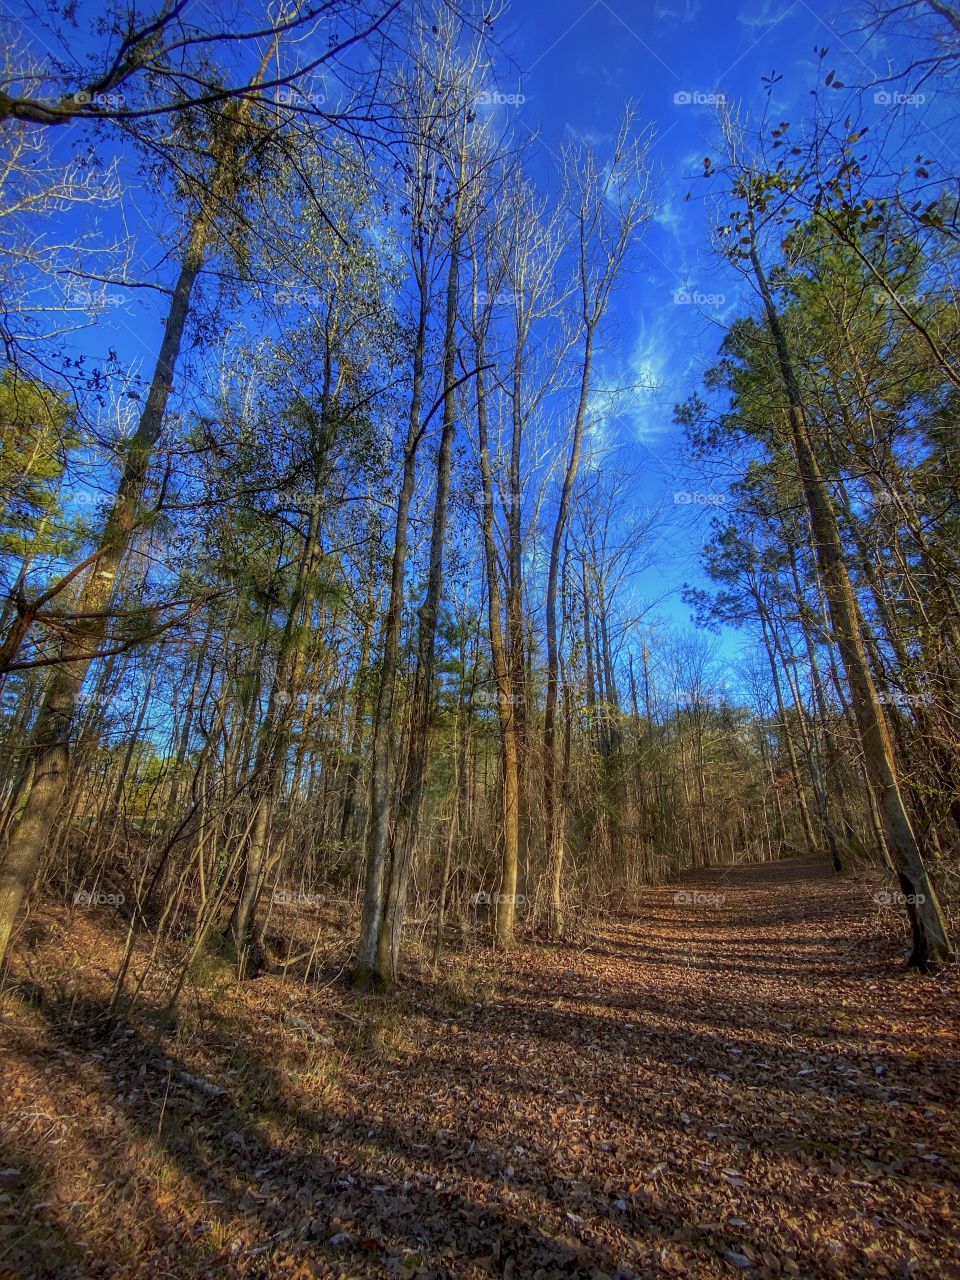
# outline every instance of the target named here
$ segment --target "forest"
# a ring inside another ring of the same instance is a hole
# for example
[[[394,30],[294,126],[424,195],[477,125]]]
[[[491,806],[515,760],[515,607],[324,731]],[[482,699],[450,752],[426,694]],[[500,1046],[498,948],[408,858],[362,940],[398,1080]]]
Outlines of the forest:
[[[0,1114],[0,1276],[658,1277],[932,1277],[960,1275],[956,945],[960,921],[960,9],[945,0],[854,0],[840,12],[784,5],[487,4],[485,0],[70,0],[19,0],[5,17],[0,90],[0,1029],[6,1096]]]

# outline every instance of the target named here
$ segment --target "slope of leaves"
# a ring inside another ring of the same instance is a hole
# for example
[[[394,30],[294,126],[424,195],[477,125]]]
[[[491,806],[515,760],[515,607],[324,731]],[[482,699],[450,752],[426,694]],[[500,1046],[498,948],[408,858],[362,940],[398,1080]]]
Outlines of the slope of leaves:
[[[362,1002],[336,980],[307,988],[272,976],[241,986],[214,969],[190,989],[175,1034],[160,1039],[149,991],[127,1026],[107,1028],[101,1019],[121,930],[104,915],[41,910],[13,963],[18,980],[4,998],[5,1095],[0,1203],[0,1276],[523,1277],[779,1276],[830,1277],[960,1276],[960,1244],[950,1231],[960,1209],[957,1145],[958,975],[925,980],[900,968],[905,941],[899,913],[875,902],[872,887],[834,878],[817,860],[800,859],[773,865],[723,869],[646,893],[629,916],[607,924],[584,948],[518,949],[506,962],[488,954],[452,961],[438,985],[414,978],[399,996]]]

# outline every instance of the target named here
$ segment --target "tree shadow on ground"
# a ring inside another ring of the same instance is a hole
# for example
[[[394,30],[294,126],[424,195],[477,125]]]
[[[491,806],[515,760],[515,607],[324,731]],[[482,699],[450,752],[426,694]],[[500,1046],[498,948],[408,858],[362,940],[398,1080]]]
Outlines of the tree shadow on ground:
[[[243,1104],[226,1093],[215,1097],[182,1079],[195,1076],[182,1058],[164,1051],[129,1027],[110,1026],[103,1004],[76,1002],[69,1021],[64,1008],[42,1005],[50,1047],[71,1054],[71,1080],[117,1119],[121,1139],[92,1150],[97,1182],[107,1189],[99,1211],[123,1221],[126,1187],[142,1183],[145,1151],[171,1163],[197,1199],[172,1206],[139,1192],[143,1240],[132,1239],[117,1252],[144,1274],[273,1276],[295,1274],[298,1264],[315,1269],[303,1274],[406,1274],[400,1260],[406,1256],[421,1276],[462,1277],[473,1262],[483,1271],[514,1257],[550,1276],[595,1277],[599,1270],[611,1276],[629,1262],[609,1239],[585,1226],[581,1241],[530,1214],[529,1194],[511,1211],[503,1205],[503,1172],[480,1152],[468,1156],[464,1134],[451,1144],[423,1127],[408,1130],[369,1114],[363,1102],[307,1108],[290,1102],[287,1078],[269,1060],[250,1056],[244,1071],[257,1084]],[[46,1190],[56,1176],[38,1157],[24,1179],[37,1193],[21,1202],[21,1250],[33,1234],[47,1237],[42,1254],[33,1251],[30,1276],[87,1277],[114,1274],[118,1256],[108,1257],[85,1237],[81,1218],[65,1224],[61,1213],[51,1218]],[[214,1205],[216,1218],[229,1220],[238,1234],[228,1241],[201,1219]],[[645,1244],[668,1238],[653,1222],[646,1223]],[[449,1185],[451,1173],[469,1185],[470,1195]],[[24,1165],[19,1149],[8,1154]]]

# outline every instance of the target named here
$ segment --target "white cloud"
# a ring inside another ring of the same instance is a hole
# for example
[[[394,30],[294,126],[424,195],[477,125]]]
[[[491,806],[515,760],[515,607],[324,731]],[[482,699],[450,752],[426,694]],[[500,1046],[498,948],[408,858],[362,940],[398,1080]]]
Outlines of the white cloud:
[[[699,15],[701,7],[700,0],[685,0],[681,8],[670,8],[662,7],[654,9],[654,16],[658,19],[668,19],[685,25],[695,21]]]
[[[612,143],[615,135],[611,133],[587,128],[577,128],[568,121],[563,128],[567,137],[578,144],[589,146],[598,151]]]
[[[795,3],[791,3],[787,0],[763,0],[758,7],[743,8],[737,15],[737,23],[752,29],[763,29],[771,27],[778,23],[795,7]]]
[[[626,69],[622,66],[611,66],[601,62],[590,61],[579,55],[576,62],[576,74],[584,79],[600,80],[607,89],[622,89]]]

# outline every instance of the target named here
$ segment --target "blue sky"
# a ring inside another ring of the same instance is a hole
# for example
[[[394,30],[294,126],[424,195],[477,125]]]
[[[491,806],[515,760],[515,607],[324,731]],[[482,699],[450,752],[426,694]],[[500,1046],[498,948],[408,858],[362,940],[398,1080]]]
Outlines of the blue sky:
[[[657,614],[675,623],[688,623],[689,611],[678,596],[683,581],[702,582],[696,554],[716,506],[706,500],[676,504],[675,493],[706,499],[720,490],[683,471],[680,439],[672,421],[674,405],[697,389],[721,339],[724,325],[742,307],[741,280],[714,257],[710,247],[710,190],[702,177],[704,156],[711,154],[716,115],[713,103],[719,93],[761,109],[767,98],[762,76],[778,71],[777,91],[783,111],[803,101],[818,72],[813,44],[833,44],[831,30],[803,0],[711,5],[689,0],[639,5],[622,0],[539,0],[512,6],[501,26],[512,33],[516,80],[502,89],[524,98],[513,109],[519,132],[536,136],[543,151],[543,181],[548,181],[563,139],[590,140],[602,152],[615,131],[627,100],[635,103],[637,127],[652,126],[655,216],[644,232],[642,250],[616,301],[614,320],[616,351],[609,351],[601,362],[599,380],[642,387],[606,434],[636,451],[643,473],[639,503],[666,504],[656,565],[636,579],[640,599],[658,599]],[[742,639],[732,632],[724,637],[721,651],[732,656]]]
[[[847,85],[830,102],[863,111],[867,120],[889,129],[891,108],[882,100],[890,70],[904,66],[907,51],[901,40],[862,30],[862,14],[807,0],[737,0],[711,4],[702,0],[670,0],[641,4],[620,0],[529,0],[513,4],[499,25],[515,61],[500,89],[524,100],[500,109],[514,112],[519,131],[536,137],[543,152],[543,179],[549,182],[550,160],[566,137],[590,140],[601,150],[614,132],[627,100],[634,102],[638,126],[653,125],[656,213],[644,236],[640,262],[619,294],[615,317],[617,354],[607,356],[600,372],[612,382],[641,381],[646,385],[612,428],[615,437],[638,452],[645,474],[639,502],[666,501],[677,527],[666,531],[657,566],[638,578],[639,595],[653,598],[674,587],[677,593],[659,606],[659,614],[679,623],[690,618],[677,591],[684,580],[702,584],[696,555],[716,506],[705,500],[675,506],[672,497],[678,491],[706,499],[718,486],[683,472],[681,441],[672,421],[674,405],[698,389],[729,320],[754,303],[739,276],[714,258],[711,248],[712,189],[702,176],[704,156],[716,153],[716,94],[756,117],[768,107],[767,77],[776,76],[769,103],[770,118],[800,124],[812,105],[811,91],[829,68]],[[960,172],[960,135],[951,121],[952,103],[938,101],[928,85],[921,105],[899,107],[912,159],[919,125],[923,145],[932,148],[951,172]],[[721,653],[733,658],[743,638],[727,632]],[[816,48],[830,50],[822,65]]]
[[[637,578],[636,591],[642,600],[662,599],[657,612],[671,621],[686,622],[690,614],[678,596],[684,580],[702,584],[696,556],[715,506],[711,501],[673,502],[677,493],[709,498],[719,487],[683,470],[681,443],[672,421],[674,404],[698,389],[728,321],[753,302],[739,278],[714,259],[710,245],[712,190],[702,177],[703,157],[715,152],[713,99],[720,94],[756,115],[768,104],[765,77],[778,76],[770,103],[771,116],[799,123],[810,107],[820,65],[814,46],[830,48],[824,67],[835,68],[848,86],[872,86],[861,100],[868,117],[890,124],[890,107],[874,101],[875,86],[906,57],[903,45],[857,31],[858,18],[806,0],[740,0],[712,5],[696,0],[663,0],[662,4],[631,4],[624,0],[516,0],[496,23],[505,58],[497,87],[507,101],[496,108],[522,137],[534,139],[534,179],[547,186],[556,181],[558,150],[566,139],[590,140],[602,154],[616,130],[627,100],[635,103],[637,128],[652,127],[655,215],[644,234],[642,249],[616,300],[608,344],[599,364],[597,389],[636,383],[639,389],[616,420],[604,423],[604,435],[634,453],[643,472],[636,497],[640,506],[666,504],[657,566]],[[77,345],[99,355],[112,343],[126,366],[148,373],[157,350],[164,308],[161,298],[134,290],[93,329],[77,337]],[[906,132],[919,128],[945,164],[960,173],[960,144],[949,110],[927,86],[923,110],[900,109]],[[163,261],[164,211],[148,188],[135,180],[124,202],[124,223],[142,240],[145,262],[151,269]],[[733,657],[743,639],[728,633],[721,648]],[[43,47],[50,37],[33,27],[28,37]],[[62,146],[71,149],[77,139],[64,133]],[[82,57],[83,35],[75,46]]]

